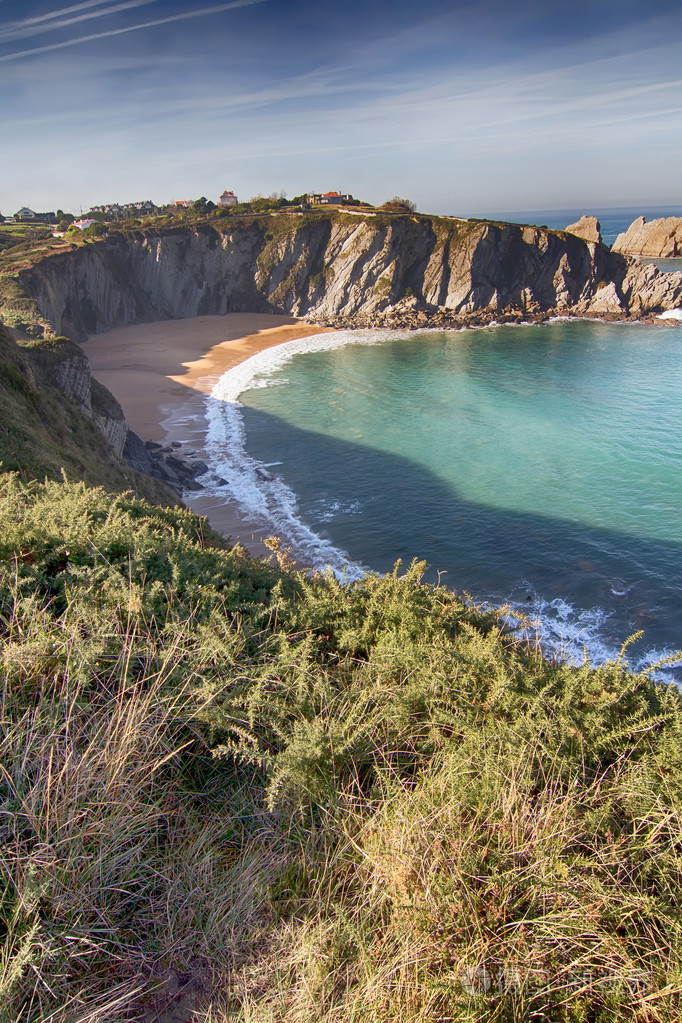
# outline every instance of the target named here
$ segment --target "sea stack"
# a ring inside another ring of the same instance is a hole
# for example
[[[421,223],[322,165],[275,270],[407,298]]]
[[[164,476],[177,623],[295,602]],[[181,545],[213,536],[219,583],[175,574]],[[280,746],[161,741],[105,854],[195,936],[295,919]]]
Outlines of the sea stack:
[[[670,217],[653,220],[647,223],[645,217],[641,216],[632,223],[627,231],[618,235],[612,247],[613,251],[628,255],[637,255],[660,258],[682,256],[682,217]]]

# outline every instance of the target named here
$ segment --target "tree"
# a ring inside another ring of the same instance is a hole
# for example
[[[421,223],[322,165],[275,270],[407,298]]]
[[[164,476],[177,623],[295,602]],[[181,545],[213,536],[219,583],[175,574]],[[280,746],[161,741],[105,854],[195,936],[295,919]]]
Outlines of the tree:
[[[393,198],[385,202],[380,208],[390,212],[403,212],[401,213],[414,212],[416,209],[416,204],[407,199],[395,195]]]
[[[102,237],[107,234],[107,230],[104,224],[97,222],[95,222],[83,231],[82,234],[88,237]]]
[[[206,195],[201,195],[201,197],[196,199],[192,204],[192,212],[200,216],[206,216],[207,213],[211,213],[211,211],[216,209],[216,204],[210,202]]]

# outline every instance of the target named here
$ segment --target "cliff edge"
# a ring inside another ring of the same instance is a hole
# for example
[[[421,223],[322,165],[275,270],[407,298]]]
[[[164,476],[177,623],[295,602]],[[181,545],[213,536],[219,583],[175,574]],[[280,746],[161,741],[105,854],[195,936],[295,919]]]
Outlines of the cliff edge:
[[[530,320],[553,315],[640,317],[674,308],[682,303],[682,275],[660,274],[575,233],[522,225],[421,216],[353,216],[340,212],[320,215],[286,214],[127,233],[112,231],[107,238],[46,258],[17,270],[4,294],[0,283],[0,313],[12,312],[12,303],[21,302],[22,316],[31,305],[37,332],[50,322],[55,332],[77,340],[127,324],[232,312],[277,312],[345,326],[456,326],[502,319]]]

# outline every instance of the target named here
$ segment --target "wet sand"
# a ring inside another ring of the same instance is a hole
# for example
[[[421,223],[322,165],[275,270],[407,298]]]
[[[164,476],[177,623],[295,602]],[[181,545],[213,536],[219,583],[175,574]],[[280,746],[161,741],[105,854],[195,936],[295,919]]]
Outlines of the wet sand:
[[[204,316],[190,319],[165,321],[116,329],[105,334],[89,336],[83,347],[91,363],[94,376],[112,392],[121,404],[130,427],[143,441],[153,440],[166,444],[181,442],[183,451],[195,451],[197,459],[203,456],[204,430],[200,427],[205,399],[223,373],[260,351],[287,341],[325,332],[329,329],[281,315],[230,313],[223,316]],[[185,494],[182,501],[196,512],[207,517],[212,527],[259,556],[271,554],[261,541],[272,529],[244,516],[236,504],[198,492]]]

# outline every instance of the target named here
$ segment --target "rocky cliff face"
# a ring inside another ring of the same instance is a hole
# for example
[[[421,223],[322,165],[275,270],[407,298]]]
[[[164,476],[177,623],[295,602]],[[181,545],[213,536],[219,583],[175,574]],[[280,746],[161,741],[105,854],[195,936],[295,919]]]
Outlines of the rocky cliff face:
[[[506,311],[525,317],[550,313],[592,315],[640,315],[672,308],[682,300],[682,275],[661,275],[650,267],[642,268],[601,245],[565,232],[507,224],[426,217],[359,217],[334,213],[326,216],[281,215],[219,228],[209,225],[129,235],[113,234],[104,241],[46,259],[17,276],[21,287],[34,299],[41,314],[53,324],[56,332],[76,339],[131,323],[236,311],[281,312],[329,322],[391,322],[407,315],[464,317],[482,311],[491,317]]]
[[[34,345],[24,350],[24,356],[28,360],[39,383],[43,381],[56,388],[68,398],[77,403],[83,413],[92,420],[111,445],[116,456],[122,456],[128,430],[123,411],[115,397],[92,376],[89,360],[81,347],[63,336],[41,345]]]
[[[613,245],[613,251],[626,254],[665,258],[669,257],[682,256],[682,218],[671,217],[654,220],[647,223],[644,217],[639,217],[630,226],[627,231],[618,235]]]
[[[569,225],[565,228],[566,232],[576,235],[587,241],[592,242],[601,243],[602,241],[600,221],[595,217],[587,215],[582,215],[579,220]]]

